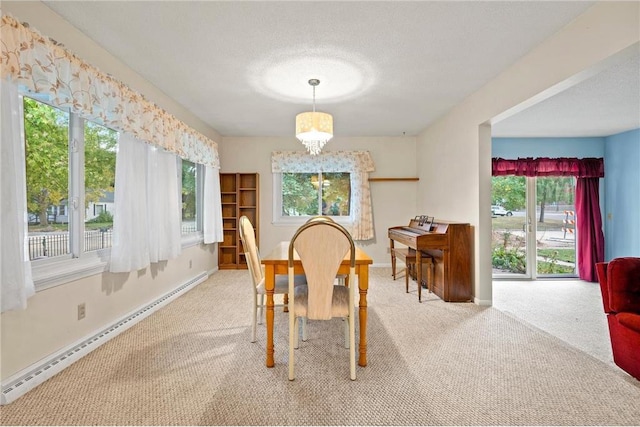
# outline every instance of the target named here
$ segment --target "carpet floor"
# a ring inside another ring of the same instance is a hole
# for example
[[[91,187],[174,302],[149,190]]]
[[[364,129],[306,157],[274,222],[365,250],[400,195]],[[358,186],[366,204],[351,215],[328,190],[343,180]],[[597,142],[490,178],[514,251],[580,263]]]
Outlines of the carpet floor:
[[[0,408],[2,425],[638,425],[640,421],[640,383],[622,371],[529,324],[495,308],[480,307],[470,303],[445,303],[433,295],[423,293],[423,303],[418,303],[416,293],[405,294],[403,277],[393,282],[389,268],[371,268],[368,301],[368,367],[357,367],[357,381],[349,381],[348,351],[344,349],[342,319],[308,323],[309,340],[296,351],[296,381],[287,380],[288,317],[278,308],[275,314],[275,368],[265,368],[266,335],[264,325],[258,327],[258,343],[251,343],[249,273],[245,271],[218,271],[204,282],[12,403]]]

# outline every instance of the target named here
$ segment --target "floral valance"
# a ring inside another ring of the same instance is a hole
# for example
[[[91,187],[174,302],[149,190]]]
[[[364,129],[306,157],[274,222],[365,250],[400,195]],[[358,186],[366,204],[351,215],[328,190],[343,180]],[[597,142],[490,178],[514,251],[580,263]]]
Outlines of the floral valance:
[[[59,107],[64,108],[109,127],[132,135],[138,139],[163,148],[191,161],[216,168],[220,168],[217,143],[204,136],[122,83],[81,60],[59,44],[7,15],[3,15],[1,26],[1,75],[3,79],[10,79],[26,91],[48,96],[48,101]]]
[[[532,177],[539,176],[573,176],[579,178],[597,178],[604,177],[604,162],[602,158],[520,158],[513,160],[498,158],[492,158],[492,176],[498,176],[511,175]]]
[[[375,170],[373,161],[369,152],[346,151],[324,152],[313,156],[303,151],[278,151],[272,153],[272,172],[277,173],[285,172],[300,173],[312,171],[331,172],[343,172],[347,171],[360,173],[371,172]]]

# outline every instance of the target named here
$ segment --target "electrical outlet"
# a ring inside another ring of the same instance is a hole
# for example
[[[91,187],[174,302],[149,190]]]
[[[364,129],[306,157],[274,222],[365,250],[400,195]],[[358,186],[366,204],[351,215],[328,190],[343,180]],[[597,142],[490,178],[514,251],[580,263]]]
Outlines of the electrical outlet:
[[[189,269],[193,268],[192,267],[192,260],[189,260]]]
[[[79,320],[83,319],[86,315],[86,307],[85,303],[84,303],[77,305],[77,314],[78,320]]]

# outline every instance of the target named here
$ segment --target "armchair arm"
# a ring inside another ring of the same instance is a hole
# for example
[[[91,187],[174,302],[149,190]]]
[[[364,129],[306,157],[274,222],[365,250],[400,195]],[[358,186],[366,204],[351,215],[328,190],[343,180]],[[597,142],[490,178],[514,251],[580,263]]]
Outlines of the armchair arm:
[[[609,301],[609,295],[607,275],[607,270],[608,262],[601,262],[596,264],[596,269],[601,290],[602,298],[603,302],[604,312],[607,313],[611,312]]]

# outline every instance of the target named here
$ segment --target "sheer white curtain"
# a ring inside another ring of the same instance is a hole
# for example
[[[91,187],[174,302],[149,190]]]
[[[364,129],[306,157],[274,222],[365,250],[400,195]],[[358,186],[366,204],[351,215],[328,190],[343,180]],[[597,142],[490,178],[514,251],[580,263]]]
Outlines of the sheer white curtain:
[[[204,180],[203,213],[203,225],[204,243],[207,244],[223,241],[223,229],[220,184],[220,180],[219,169],[210,166],[206,166]]]
[[[178,179],[178,163],[175,155],[145,143],[125,133],[120,133],[116,160],[115,211],[113,218],[113,243],[109,268],[112,273],[121,273],[139,270],[153,263],[167,260],[177,257],[181,251],[181,228],[182,220],[179,197],[181,193],[181,186]]]
[[[139,270],[149,265],[150,261],[147,220],[147,183],[148,167],[147,144],[142,142],[127,134],[120,133],[116,163],[115,191],[114,196],[115,206],[110,268],[110,272],[127,272]]]
[[[125,133],[120,133],[116,163],[115,204],[113,239],[110,267],[110,272],[129,272],[139,270],[153,263],[177,257],[181,251],[181,221],[178,177],[176,156],[170,153],[149,145]]]
[[[147,223],[149,239],[150,260],[152,263],[175,258],[181,253],[181,204],[179,197],[182,188],[179,179],[177,157],[173,154],[152,146],[147,146],[148,160],[147,203],[148,210],[147,215]]]
[[[0,261],[1,311],[26,308],[27,299],[35,293],[28,252],[27,241],[26,179],[25,164],[25,153],[22,123],[20,119],[20,100],[17,87],[3,78],[0,82],[0,126],[1,130],[0,153],[0,163],[1,167],[0,186],[1,207],[0,212]]]

